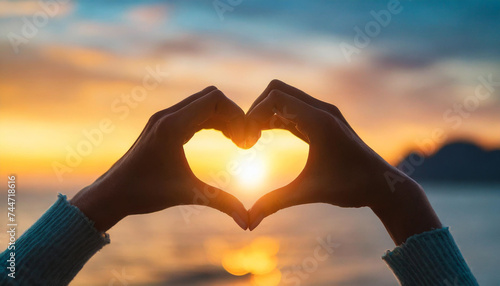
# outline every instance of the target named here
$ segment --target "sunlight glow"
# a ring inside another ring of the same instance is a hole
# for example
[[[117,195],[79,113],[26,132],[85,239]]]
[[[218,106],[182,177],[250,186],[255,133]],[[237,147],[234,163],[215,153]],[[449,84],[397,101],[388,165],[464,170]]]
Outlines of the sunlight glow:
[[[194,135],[184,147],[187,160],[194,174],[201,180],[211,185],[216,186],[236,196],[241,200],[254,201],[271,190],[288,184],[299,175],[306,163],[308,154],[308,145],[289,132],[282,130],[264,131],[260,140],[250,149],[240,149],[231,141],[226,138],[219,132],[212,130],[203,130]]]
[[[266,165],[263,159],[258,157],[254,157],[256,158],[246,160],[241,163],[241,168],[239,171],[237,176],[240,184],[244,187],[253,187],[261,185],[261,184],[266,176]]]

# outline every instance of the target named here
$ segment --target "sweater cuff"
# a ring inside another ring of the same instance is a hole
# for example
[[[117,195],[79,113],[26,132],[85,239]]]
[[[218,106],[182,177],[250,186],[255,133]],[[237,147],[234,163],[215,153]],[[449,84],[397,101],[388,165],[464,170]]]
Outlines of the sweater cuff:
[[[397,247],[392,251],[388,251],[382,258],[392,270],[402,285],[478,285],[476,280],[470,270],[447,227],[429,231],[409,237],[405,243]]]
[[[63,285],[68,284],[83,266],[97,251],[110,242],[108,235],[99,232],[93,227],[94,223],[85,216],[79,209],[68,202],[65,195],[59,194],[58,199],[35,224],[20,237],[16,243],[16,256],[19,260],[18,271],[16,279],[23,281],[22,285]]]

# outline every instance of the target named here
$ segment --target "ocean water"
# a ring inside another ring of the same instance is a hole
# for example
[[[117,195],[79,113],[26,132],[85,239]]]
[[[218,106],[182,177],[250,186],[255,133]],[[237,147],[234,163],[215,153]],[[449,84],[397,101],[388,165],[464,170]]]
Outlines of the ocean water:
[[[228,217],[214,210],[206,208],[188,209],[174,208],[154,214],[129,217],[110,230],[111,243],[91,259],[70,285],[303,285],[400,285],[381,258],[384,252],[395,247],[382,225],[369,209],[344,209],[322,204],[315,204],[290,208],[279,212],[268,218],[253,232],[243,231]],[[430,200],[444,224],[448,226],[468,263],[481,285],[499,285],[500,245],[500,186],[450,185],[424,185]],[[20,193],[18,199],[17,216],[21,232],[31,225],[56,199],[56,195],[30,195]],[[0,236],[2,247],[6,240],[5,230]],[[192,214],[186,219],[185,213]]]

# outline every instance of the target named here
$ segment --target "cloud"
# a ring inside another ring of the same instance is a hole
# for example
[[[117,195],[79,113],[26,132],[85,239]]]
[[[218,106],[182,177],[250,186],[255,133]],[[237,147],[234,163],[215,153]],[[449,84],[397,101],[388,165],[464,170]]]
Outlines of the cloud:
[[[158,4],[156,5],[137,5],[130,7],[125,7],[123,12],[117,13],[118,17],[110,19],[104,18],[91,19],[87,18],[79,19],[71,24],[71,32],[95,40],[98,36],[103,40],[107,41],[111,38],[118,40],[127,40],[129,44],[132,42],[139,42],[154,38],[155,32],[164,28],[161,25],[169,19],[170,7]]]
[[[146,67],[150,62],[132,61],[124,61],[119,57],[102,50],[79,47],[61,46],[56,45],[46,46],[40,46],[24,51],[22,55],[12,56],[8,53],[1,52],[11,47],[6,43],[0,46],[0,79],[0,91],[2,102],[2,110],[4,114],[13,114],[33,119],[38,117],[47,120],[67,118],[68,114],[75,114],[74,120],[81,120],[86,110],[90,110],[94,113],[109,112],[109,103],[105,103],[105,98],[111,100],[121,91],[126,91],[135,85],[140,84],[140,72],[135,71]],[[92,98],[99,97],[104,101],[100,104],[96,104]]]
[[[96,39],[95,38],[96,36],[103,37],[107,39],[111,37],[122,37],[126,35],[130,32],[127,28],[119,25],[106,23],[102,23],[86,21],[82,21],[72,24],[71,29],[72,32],[80,36],[84,36]]]
[[[0,1],[0,18],[16,17],[25,16],[32,16],[38,13],[44,13],[49,15],[53,17],[59,17],[67,15],[73,11],[74,5],[71,3],[58,4],[60,3],[56,1]]]
[[[419,139],[430,136],[433,129],[447,127],[442,118],[443,112],[473,92],[478,74],[493,71],[492,67],[473,61],[416,61],[403,56],[389,56],[372,52],[366,52],[360,60],[349,64],[332,60],[321,61],[336,38],[311,36],[302,39],[296,50],[288,47],[280,50],[280,42],[270,46],[221,35],[186,32],[170,35],[157,41],[141,42],[127,33],[121,25],[108,26],[86,21],[90,31],[102,31],[116,26],[123,34],[110,30],[119,41],[128,45],[125,50],[95,44],[93,36],[79,44],[37,43],[29,46],[19,55],[3,52],[11,46],[5,42],[0,44],[0,91],[3,122],[15,122],[17,127],[30,130],[32,122],[41,122],[55,133],[64,135],[67,141],[80,136],[81,131],[103,117],[111,116],[110,105],[112,101],[141,82],[145,67],[160,64],[171,76],[157,89],[123,122],[117,121],[119,131],[102,148],[103,152],[118,156],[115,142],[128,142],[141,131],[142,125],[152,113],[169,106],[209,85],[216,85],[242,108],[247,108],[273,78],[279,78],[320,99],[337,105],[365,141],[384,157],[394,162]],[[462,136],[490,144],[500,141],[498,133],[491,132],[498,123],[500,108],[499,93],[495,92],[494,96],[468,118],[459,130],[455,130],[450,136]],[[26,137],[29,142],[37,142],[28,130]],[[137,45],[148,46],[147,50],[138,50]],[[115,37],[106,42],[116,46]],[[325,47],[319,54],[317,46]],[[47,139],[46,146],[55,140]],[[16,149],[11,144],[7,151]]]
[[[144,26],[148,28],[152,27],[168,19],[170,9],[164,5],[156,4],[158,5],[143,5],[134,7],[126,14],[126,18],[131,21],[138,25]]]

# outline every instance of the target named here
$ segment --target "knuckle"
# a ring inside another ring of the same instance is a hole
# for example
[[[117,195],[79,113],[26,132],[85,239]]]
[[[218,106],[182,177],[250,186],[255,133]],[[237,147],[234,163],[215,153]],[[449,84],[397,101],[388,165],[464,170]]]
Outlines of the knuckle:
[[[165,114],[161,111],[159,111],[155,113],[149,118],[149,123],[154,124],[160,120],[164,115]]]
[[[212,85],[209,85],[211,86],[207,86],[204,90],[203,88],[203,92],[210,92],[215,90],[219,90],[218,89],[216,86]]]
[[[210,97],[210,100],[217,101],[223,100],[227,98],[226,97],[220,90],[215,90],[209,93],[211,94],[207,95]]]
[[[271,81],[268,86],[271,89],[276,89],[282,87],[284,84],[284,82],[280,80],[276,79],[275,79],[271,80]]]
[[[281,93],[276,89],[272,89],[269,94],[268,96],[268,100],[270,100],[272,102],[278,101],[280,99],[281,95]]]
[[[166,115],[156,121],[154,125],[154,129],[155,135],[159,135],[164,134],[166,130],[175,130],[175,125],[176,127],[174,116],[170,115]]]
[[[336,106],[332,104],[328,104],[328,109],[332,115],[337,116],[342,116],[342,114],[339,108]]]

